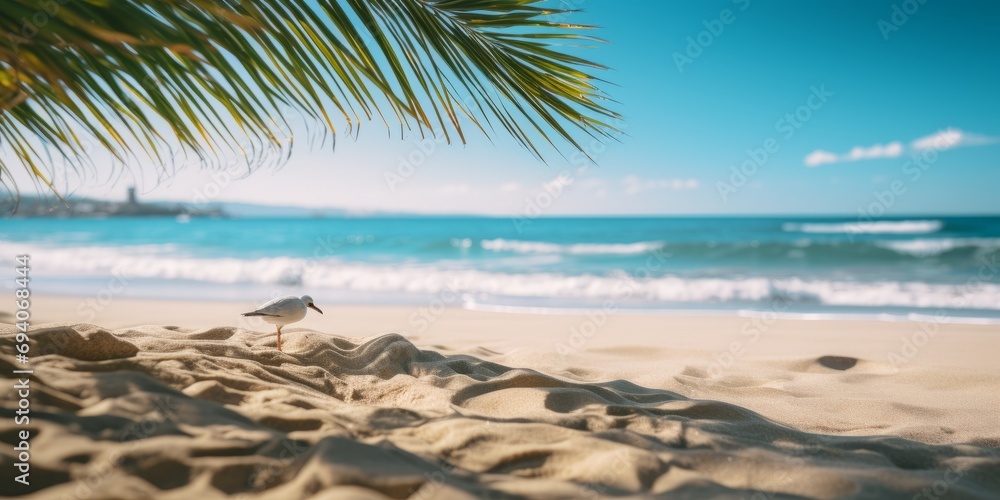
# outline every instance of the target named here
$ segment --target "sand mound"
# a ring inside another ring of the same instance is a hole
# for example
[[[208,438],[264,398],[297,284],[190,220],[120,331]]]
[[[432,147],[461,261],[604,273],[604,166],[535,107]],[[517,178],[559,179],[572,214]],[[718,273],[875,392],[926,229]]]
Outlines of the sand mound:
[[[989,497],[1000,488],[1000,448],[964,443],[934,445],[890,436],[827,435],[796,430],[732,403],[697,399],[620,380],[587,383],[463,354],[446,355],[421,349],[397,334],[359,341],[305,330],[287,329],[284,353],[274,350],[275,336],[234,328],[194,330],[150,326],[109,332],[87,324],[34,331],[32,351],[48,353],[33,359],[31,487],[17,492],[56,498],[209,498],[237,494],[252,498],[299,498],[322,494],[322,498],[568,498],[668,494],[672,497],[747,496],[763,491],[768,498],[916,495],[924,490],[938,497]],[[787,363],[790,370],[851,374],[859,360],[815,358]],[[0,441],[14,443],[13,397],[3,399]],[[0,336],[0,374],[11,373],[13,334]],[[12,468],[11,446],[4,445],[0,453],[5,468]],[[704,375],[692,368],[689,377]]]
[[[67,326],[44,329],[33,333],[32,337],[39,347],[42,354],[54,354],[58,353],[71,358],[86,361],[94,361],[132,357],[138,353],[139,348],[129,342],[119,339],[107,331],[91,325],[79,325],[76,329]]]

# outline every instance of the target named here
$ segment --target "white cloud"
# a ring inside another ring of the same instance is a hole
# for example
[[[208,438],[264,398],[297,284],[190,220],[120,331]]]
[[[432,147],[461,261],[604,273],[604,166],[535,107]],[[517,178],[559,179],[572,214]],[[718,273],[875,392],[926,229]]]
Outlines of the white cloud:
[[[836,163],[839,161],[839,157],[835,154],[824,150],[816,150],[805,157],[805,165],[812,167],[830,163]]]
[[[960,140],[962,133],[954,129],[947,129],[922,137],[911,142],[911,146],[918,150],[922,150],[937,149],[941,150],[953,148]]]
[[[654,179],[644,180],[634,175],[629,175],[622,179],[627,194],[636,194],[643,191],[662,189],[684,190],[697,188],[699,184],[698,179],[683,179],[679,178],[671,179]]]
[[[804,165],[811,167],[816,167],[821,165],[856,161],[869,159],[888,158],[893,158],[901,156],[905,150],[902,144],[899,140],[884,145],[876,144],[869,147],[865,147],[857,146],[853,148],[846,154],[840,155],[824,150],[815,150],[804,158]]]
[[[985,145],[995,143],[1000,139],[976,134],[972,134],[955,128],[949,128],[915,140],[911,144],[912,148],[919,151],[924,151],[934,149],[941,151],[961,147]]]
[[[895,141],[882,146],[878,144],[865,148],[860,146],[852,148],[850,152],[846,155],[846,161],[855,161],[867,159],[888,158],[892,158],[901,156],[903,152],[903,146],[901,142]]]
[[[804,157],[804,164],[809,167],[816,167],[821,165],[884,158],[893,158],[901,156],[908,150],[901,141],[894,141],[884,145],[876,144],[868,147],[860,146],[855,146],[847,153],[839,155],[825,150],[815,150]],[[954,128],[949,128],[912,141],[909,148],[910,152],[915,153],[930,150],[936,150],[941,151],[958,147],[982,145],[998,142],[1000,139],[968,133]]]
[[[512,192],[517,191],[521,189],[521,185],[515,182],[510,182],[499,185],[499,190],[502,192]]]

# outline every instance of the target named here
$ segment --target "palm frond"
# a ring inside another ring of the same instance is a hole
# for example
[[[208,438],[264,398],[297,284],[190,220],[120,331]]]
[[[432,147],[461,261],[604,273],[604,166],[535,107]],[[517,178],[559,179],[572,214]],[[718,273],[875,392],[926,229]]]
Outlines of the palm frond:
[[[83,0],[71,1],[6,0],[0,8],[0,30],[7,34],[0,46],[0,145],[37,179],[47,184],[45,170],[54,155],[75,166],[86,160],[93,146],[120,162],[150,161],[161,166],[181,150],[210,165],[226,151],[237,151],[248,158],[274,158],[261,152],[271,147],[285,151],[277,158],[286,159],[294,139],[286,117],[292,109],[320,127],[323,144],[336,137],[335,121],[343,121],[348,135],[369,120],[465,142],[468,124],[489,136],[505,132],[538,157],[567,148],[581,150],[582,137],[610,137],[617,114],[608,109],[594,73],[605,68],[569,53],[567,47],[596,40],[581,33],[590,27],[563,23],[568,10],[543,8],[541,0]],[[0,181],[7,185],[12,165],[0,158]]]

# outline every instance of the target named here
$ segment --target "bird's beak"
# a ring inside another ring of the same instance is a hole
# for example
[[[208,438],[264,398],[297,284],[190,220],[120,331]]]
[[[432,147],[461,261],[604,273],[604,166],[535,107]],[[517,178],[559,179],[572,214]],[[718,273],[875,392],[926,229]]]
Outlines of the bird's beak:
[[[319,308],[312,304],[309,304],[308,307],[313,309],[320,313],[321,314],[323,314],[322,310],[319,309]]]

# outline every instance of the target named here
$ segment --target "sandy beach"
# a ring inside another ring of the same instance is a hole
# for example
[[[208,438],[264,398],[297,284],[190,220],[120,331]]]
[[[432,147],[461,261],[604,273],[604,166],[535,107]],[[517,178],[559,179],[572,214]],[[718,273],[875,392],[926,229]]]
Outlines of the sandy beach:
[[[726,317],[625,316],[594,311],[591,315],[539,315],[481,312],[436,306],[414,307],[334,306],[285,329],[280,353],[271,326],[239,317],[249,304],[116,300],[104,305],[83,299],[39,297],[33,303],[31,406],[31,485],[15,491],[43,498],[207,498],[237,495],[247,498],[560,498],[634,497],[833,498],[841,497],[988,498],[1000,490],[1000,369],[993,358],[997,326]],[[8,379],[0,432],[5,443],[15,444],[13,417],[17,402]],[[2,375],[18,369],[13,357],[14,329],[5,323],[2,338]],[[8,469],[14,461],[10,445],[0,452]]]
[[[866,2],[621,2],[574,0],[3,1],[0,19],[8,47],[0,51],[0,251],[0,388],[0,497],[51,500],[714,499],[1000,500],[1000,141],[999,2],[870,1]]]

